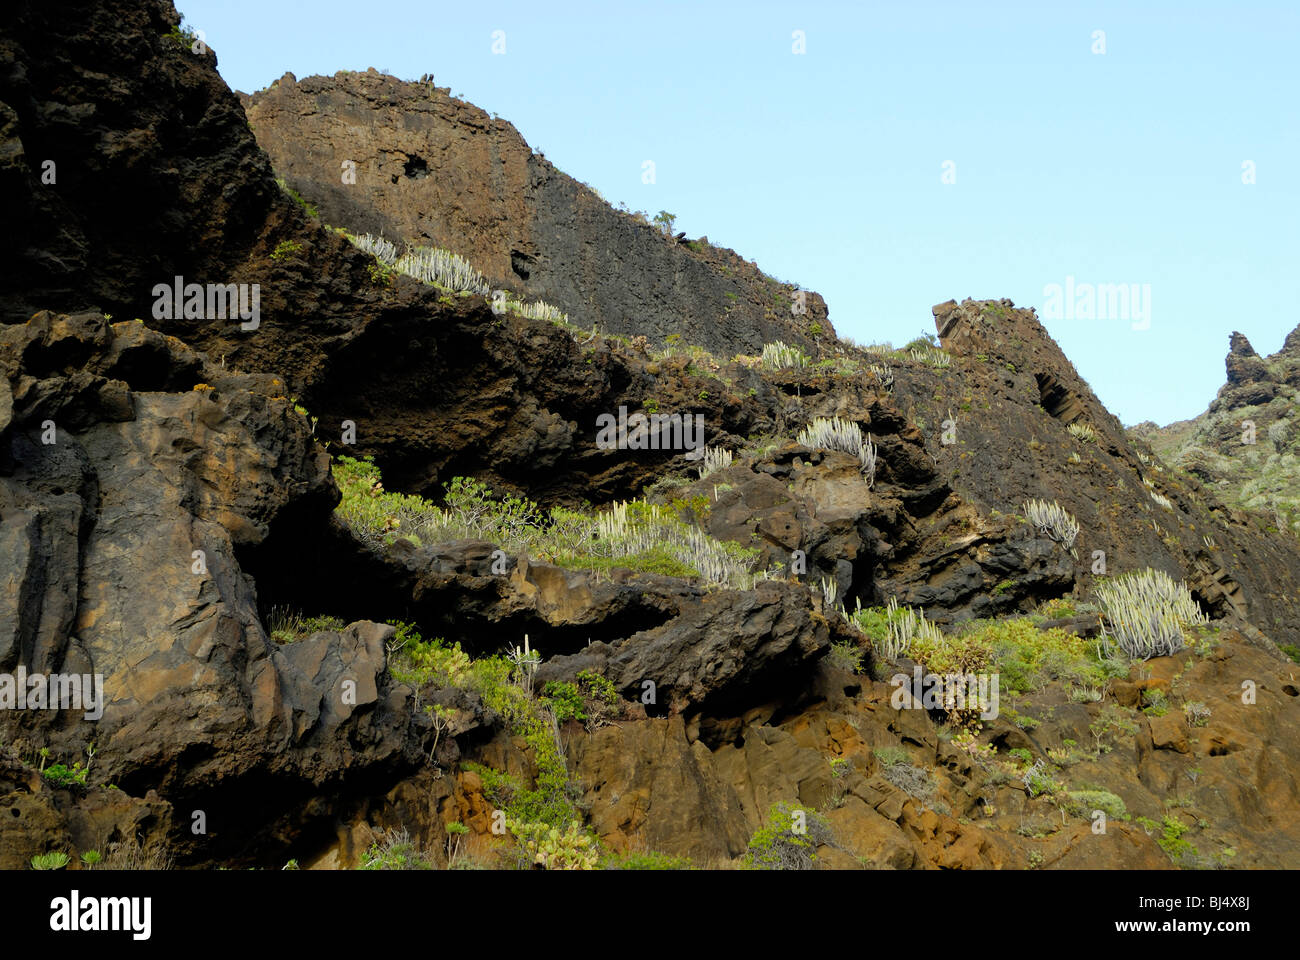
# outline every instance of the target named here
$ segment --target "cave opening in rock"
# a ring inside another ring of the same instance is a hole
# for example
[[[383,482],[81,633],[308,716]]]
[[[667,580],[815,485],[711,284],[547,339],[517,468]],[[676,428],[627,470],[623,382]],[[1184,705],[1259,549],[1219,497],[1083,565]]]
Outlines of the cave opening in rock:
[[[1226,596],[1221,592],[1215,598],[1211,599],[1200,589],[1192,588],[1189,592],[1201,613],[1209,619],[1222,619],[1229,611]]]
[[[415,155],[409,156],[404,165],[404,176],[411,179],[421,179],[428,176],[429,172],[427,162],[422,158]]]
[[[518,250],[511,250],[511,262],[512,270],[521,280],[529,280],[532,271],[533,265],[536,261],[535,257]]]
[[[1047,413],[1056,419],[1071,419],[1080,406],[1076,398],[1050,373],[1034,373],[1039,391],[1041,404]]]

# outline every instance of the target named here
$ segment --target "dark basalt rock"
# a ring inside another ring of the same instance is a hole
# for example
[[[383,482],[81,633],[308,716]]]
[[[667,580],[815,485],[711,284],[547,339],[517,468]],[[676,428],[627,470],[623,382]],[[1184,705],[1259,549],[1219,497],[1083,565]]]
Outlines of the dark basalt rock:
[[[559,306],[581,328],[650,338],[656,345],[670,334],[703,346],[720,356],[760,352],[764,343],[781,340],[816,350],[816,342],[835,342],[823,298],[804,291],[802,313],[793,312],[797,288],[773,280],[731,250],[675,241],[655,226],[613,209],[596,193],[532,151],[512,125],[429,84],[408,83],[376,72],[346,72],[297,80],[289,73],[265,90],[242,98],[253,130],[281,177],[320,208],[322,218],[355,233],[378,233],[400,245],[407,241],[446,248],[466,258],[495,285]],[[343,182],[341,157],[355,164],[355,182]]]

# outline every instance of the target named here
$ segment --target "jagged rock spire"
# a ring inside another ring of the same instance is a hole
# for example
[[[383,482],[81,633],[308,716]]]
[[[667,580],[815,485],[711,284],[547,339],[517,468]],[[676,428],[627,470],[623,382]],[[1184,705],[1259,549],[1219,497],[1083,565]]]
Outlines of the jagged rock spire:
[[[1228,384],[1234,386],[1256,381],[1266,377],[1267,371],[1265,365],[1245,335],[1235,331],[1230,336],[1230,350],[1225,360]]]
[[[1300,325],[1297,325],[1287,337],[1280,352],[1283,355],[1293,358],[1300,359]]]

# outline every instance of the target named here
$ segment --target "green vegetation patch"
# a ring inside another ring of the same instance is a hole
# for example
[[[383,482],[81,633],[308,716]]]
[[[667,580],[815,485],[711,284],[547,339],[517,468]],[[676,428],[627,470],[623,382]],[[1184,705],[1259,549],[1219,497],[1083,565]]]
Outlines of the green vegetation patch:
[[[767,821],[752,835],[742,862],[745,866],[752,869],[779,870],[811,869],[816,863],[816,848],[833,842],[833,835],[826,819],[816,812],[778,802],[769,809]]]
[[[362,542],[389,547],[401,538],[419,545],[466,538],[492,541],[509,553],[526,552],[531,557],[571,569],[605,572],[618,568],[685,578],[699,578],[709,583],[749,590],[757,578],[752,569],[759,550],[717,540],[686,521],[672,508],[637,500],[616,504],[599,514],[556,507],[546,512],[530,500],[510,495],[498,497],[481,481],[458,476],[445,486],[446,496],[442,507],[420,497],[385,491],[378,467],[371,461],[340,456],[333,464],[334,476],[343,497],[335,512]]]

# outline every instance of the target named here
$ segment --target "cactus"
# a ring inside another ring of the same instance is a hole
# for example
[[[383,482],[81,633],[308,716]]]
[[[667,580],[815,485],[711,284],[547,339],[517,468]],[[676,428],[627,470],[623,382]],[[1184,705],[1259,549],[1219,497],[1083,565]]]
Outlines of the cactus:
[[[797,347],[788,345],[781,341],[764,345],[760,360],[762,368],[768,370],[778,370],[788,368],[802,369],[809,365],[809,357]]]
[[[870,636],[879,654],[885,660],[896,660],[908,653],[914,640],[929,644],[942,642],[943,636],[938,627],[926,619],[923,609],[906,606],[900,607],[896,597],[891,597],[885,609],[885,619],[887,626],[885,636],[874,635]],[[861,606],[861,601],[856,600],[854,614],[843,613],[846,619],[862,629],[867,615]]]
[[[828,578],[822,578],[820,582],[820,586],[825,606],[830,609],[835,609],[838,592],[838,585],[835,580]]]
[[[1098,584],[1096,595],[1103,617],[1102,644],[1109,659],[1113,645],[1132,658],[1144,659],[1176,653],[1185,646],[1183,627],[1208,622],[1184,584],[1176,582],[1163,571],[1149,568]]]
[[[438,248],[412,246],[393,265],[395,269],[424,283],[436,284],[455,291],[486,295],[490,293],[490,285],[468,261],[451,252]]]
[[[919,362],[925,363],[936,369],[945,369],[951,365],[951,355],[941,349],[930,347],[924,348],[913,348],[910,352],[911,358]]]
[[[895,660],[908,652],[914,639],[936,642],[942,639],[942,634],[938,627],[927,620],[923,609],[914,609],[910,606],[900,608],[896,598],[891,598],[887,608],[889,620],[889,637],[882,652],[891,660]]]
[[[568,316],[562,310],[541,300],[530,302],[520,302],[510,304],[510,310],[520,316],[530,319],[548,321],[558,323],[568,323]]]
[[[733,461],[733,455],[730,451],[720,448],[706,447],[698,469],[701,480],[715,472],[729,467]]]
[[[508,828],[520,844],[529,863],[548,870],[590,870],[595,868],[599,858],[599,851],[592,837],[583,831],[580,821],[572,821],[564,832],[546,823],[536,822],[524,823],[517,821],[507,821]]]
[[[517,645],[507,653],[507,658],[514,667],[514,682],[523,690],[525,694],[531,697],[533,689],[536,672],[542,661],[540,653],[530,648],[529,637],[525,633],[524,642],[522,648]]]
[[[874,482],[877,459],[877,449],[868,435],[864,440],[861,429],[856,423],[835,417],[827,419],[818,417],[797,436],[797,442],[806,447],[850,453],[859,459],[860,468],[870,487]]]
[[[743,589],[751,587],[753,578],[746,564],[733,552],[695,527],[673,522],[661,506],[637,502],[638,515],[634,522],[629,516],[629,503],[617,503],[596,518],[596,540],[587,546],[591,552],[612,558],[627,557],[663,550],[684,565],[698,571],[702,579],[712,583],[730,585]]]
[[[868,369],[875,375],[885,390],[891,392],[894,384],[894,377],[891,368],[886,364],[873,364],[869,365]]]
[[[1076,422],[1068,425],[1067,430],[1073,437],[1083,443],[1091,443],[1096,441],[1097,434],[1094,428],[1089,424]]]
[[[1024,516],[1043,534],[1060,543],[1068,550],[1072,550],[1079,531],[1079,525],[1074,517],[1070,514],[1055,501],[1049,503],[1043,500],[1029,499],[1023,505]]]
[[[383,263],[390,266],[394,265],[397,260],[397,252],[395,244],[380,237],[375,237],[369,234],[358,236],[353,236],[349,234],[348,239],[358,248],[370,254]]]

